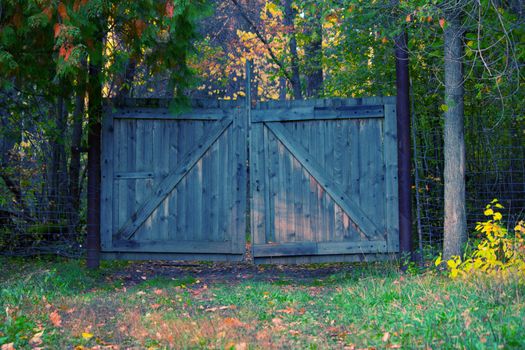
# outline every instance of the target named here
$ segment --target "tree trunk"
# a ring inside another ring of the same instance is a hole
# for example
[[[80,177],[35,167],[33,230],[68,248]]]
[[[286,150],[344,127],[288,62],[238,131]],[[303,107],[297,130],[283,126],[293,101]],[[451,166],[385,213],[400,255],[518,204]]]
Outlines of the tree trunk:
[[[79,88],[75,100],[75,108],[73,114],[73,121],[71,141],[71,157],[69,167],[69,207],[71,212],[70,219],[70,227],[75,228],[78,223],[78,219],[80,204],[80,177],[81,159],[82,124],[84,113],[85,101],[84,103],[85,93],[84,88]]]
[[[285,26],[289,28],[290,32],[289,46],[290,50],[291,60],[291,68],[292,72],[291,81],[294,97],[294,99],[298,100],[302,99],[301,85],[299,69],[298,61],[297,46],[294,23],[295,12],[292,8],[292,0],[284,0],[284,16],[283,21]]]
[[[283,101],[286,100],[287,90],[287,81],[285,77],[280,77],[279,80],[279,100]]]
[[[309,20],[305,29],[305,35],[309,37],[309,41],[305,46],[305,64],[306,86],[306,97],[319,97],[322,92],[323,84],[323,75],[322,60],[323,56],[322,45],[322,14],[323,12],[321,6],[314,6],[315,12],[308,15]]]
[[[444,160],[445,164],[444,175],[444,202],[445,208],[443,257],[447,259],[453,256],[461,256],[466,240],[465,179],[465,151],[464,128],[464,105],[463,66],[462,62],[463,52],[463,31],[461,23],[460,8],[456,8],[455,11],[448,11],[445,16],[446,24],[444,32],[444,62],[445,84],[445,101],[446,107],[444,125]]]
[[[102,108],[102,82],[101,78],[102,54],[103,50],[102,41],[102,37],[99,37],[94,51],[90,57],[88,72],[88,86],[87,88],[88,98],[88,177],[87,194],[88,198],[87,221],[87,267],[94,269],[99,268],[100,254],[100,194],[101,172],[100,154],[101,150],[101,130]]]
[[[129,98],[132,93],[133,88],[133,84],[136,68],[136,60],[131,57],[122,75],[118,80],[120,81],[119,86],[117,86],[116,99],[118,107],[123,104],[126,98]]]

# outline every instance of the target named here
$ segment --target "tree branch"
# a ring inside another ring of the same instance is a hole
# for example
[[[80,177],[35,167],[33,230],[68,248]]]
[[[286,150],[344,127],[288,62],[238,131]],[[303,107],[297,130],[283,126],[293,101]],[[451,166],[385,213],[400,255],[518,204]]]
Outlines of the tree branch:
[[[249,18],[246,12],[242,7],[237,0],[230,0],[236,6],[244,20],[245,20],[254,31],[254,32],[259,39],[265,46],[275,64],[277,64],[280,70],[291,84],[293,84],[292,78],[289,74],[284,67],[283,63],[277,58],[272,49],[269,43],[258,29],[254,22]]]

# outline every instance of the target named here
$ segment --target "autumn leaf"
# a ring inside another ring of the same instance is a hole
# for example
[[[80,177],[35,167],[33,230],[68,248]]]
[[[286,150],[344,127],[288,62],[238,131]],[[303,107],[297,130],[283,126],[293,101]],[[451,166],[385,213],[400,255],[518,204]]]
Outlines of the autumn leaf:
[[[48,20],[51,20],[53,16],[53,9],[50,5],[49,7],[46,7],[43,11],[43,13],[47,16]]]
[[[137,36],[140,37],[141,37],[143,32],[146,27],[146,23],[142,20],[140,19],[136,19],[134,22],[134,24]],[[143,279],[147,279],[144,277],[143,275]]]
[[[240,321],[240,320],[236,318],[228,317],[223,320],[223,325],[229,327],[235,328],[244,327],[245,325],[246,324]]]
[[[56,39],[59,35],[61,31],[62,27],[63,26],[59,23],[56,23],[54,26],[54,36]]]
[[[383,343],[384,342],[388,342],[388,341],[390,338],[390,334],[389,332],[385,332],[382,338]]]
[[[293,314],[295,311],[295,309],[290,307],[286,307],[285,309],[277,310],[276,312],[280,313],[289,314]]]
[[[31,339],[29,341],[29,345],[33,347],[36,347],[42,344],[42,342],[43,342],[41,338],[44,332],[45,331],[40,331],[42,332],[35,333]]]
[[[61,18],[65,20],[69,20],[69,17],[67,13],[67,9],[65,5],[61,2],[60,2],[57,9],[59,14]]]
[[[58,311],[54,310],[49,316],[49,318],[54,326],[56,327],[60,327],[62,326],[61,321],[62,323],[61,317],[58,312]]]
[[[1,350],[15,350],[14,343],[6,343],[8,344],[4,344],[1,346]]]
[[[442,19],[439,19],[439,24],[442,29],[444,29],[444,27],[446,23],[445,19],[444,18],[440,18]]]
[[[93,336],[93,334],[87,332],[83,332],[82,334],[82,338],[86,340],[88,340],[92,338]]]
[[[166,15],[168,18],[172,18],[174,15],[174,7],[173,0],[167,0],[166,3],[165,9],[166,11]]]

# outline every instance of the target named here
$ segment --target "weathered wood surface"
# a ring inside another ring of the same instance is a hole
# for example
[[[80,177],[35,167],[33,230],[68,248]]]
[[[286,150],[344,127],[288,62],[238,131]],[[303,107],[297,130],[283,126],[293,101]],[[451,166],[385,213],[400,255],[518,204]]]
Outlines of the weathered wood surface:
[[[397,252],[397,176],[394,171],[397,167],[396,134],[392,128],[395,124],[395,106],[390,98],[371,98],[360,100],[325,100],[259,103],[257,110],[252,111],[251,163],[253,254],[256,262],[314,262],[331,261],[325,256],[332,256],[338,261],[349,261],[342,256],[361,254],[372,256]]]
[[[257,110],[252,112],[252,123],[283,121],[298,121],[306,119],[313,120],[349,119],[378,118],[382,118],[384,114],[383,106],[342,106],[333,108],[327,107],[296,107],[279,109],[269,113],[264,110]]]
[[[389,258],[398,251],[397,156],[395,110],[395,98],[378,98],[360,99],[323,99],[308,101],[271,101],[260,103],[250,114],[242,101],[194,101],[192,110],[183,114],[172,114],[167,100],[133,100],[124,108],[109,108],[103,121],[102,220],[102,248],[107,257],[151,258],[160,257],[209,260],[239,260],[245,251],[246,203],[249,194],[253,254],[256,263],[286,263],[344,261],[363,261]],[[249,160],[251,188],[247,189],[247,164]]]
[[[115,109],[106,113],[103,144],[102,234],[103,250],[109,256],[122,253],[143,255],[166,254],[180,257],[203,256],[209,255],[211,260],[236,260],[233,255],[243,255],[245,247],[245,226],[247,170],[246,163],[247,122],[238,104],[219,103],[215,100],[215,105],[202,103],[188,114],[172,116],[167,109],[154,106]]]

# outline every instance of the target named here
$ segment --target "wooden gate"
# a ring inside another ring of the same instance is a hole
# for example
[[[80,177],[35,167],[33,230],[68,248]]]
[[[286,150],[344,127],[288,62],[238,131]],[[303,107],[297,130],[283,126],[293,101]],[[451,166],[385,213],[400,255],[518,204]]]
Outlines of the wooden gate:
[[[256,263],[282,263],[375,260],[387,258],[398,251],[397,151],[395,98],[370,98],[366,99],[341,99],[262,103],[254,111],[234,102],[196,102],[190,114],[174,115],[166,108],[158,108],[159,100],[132,100],[136,105],[105,114],[103,125],[101,246],[104,257],[152,259],[240,260],[245,253],[246,215],[247,194],[250,193],[252,252]],[[248,159],[250,164],[250,191],[247,187]]]
[[[247,171],[246,167],[247,151],[247,121],[244,110],[233,104],[215,102],[206,106],[196,103],[191,113],[175,116],[166,108],[158,108],[160,101],[150,100],[144,101],[134,100],[135,106],[107,113],[103,122],[101,216],[101,246],[104,257],[212,260],[240,260],[245,252],[245,226]],[[145,102],[155,108],[144,108]]]
[[[368,260],[385,258],[399,250],[398,228],[397,157],[395,98],[371,98],[361,100],[325,100],[263,103],[252,112],[251,121],[250,164],[252,204],[251,217],[253,237],[253,254],[256,262],[267,263],[342,261]]]

